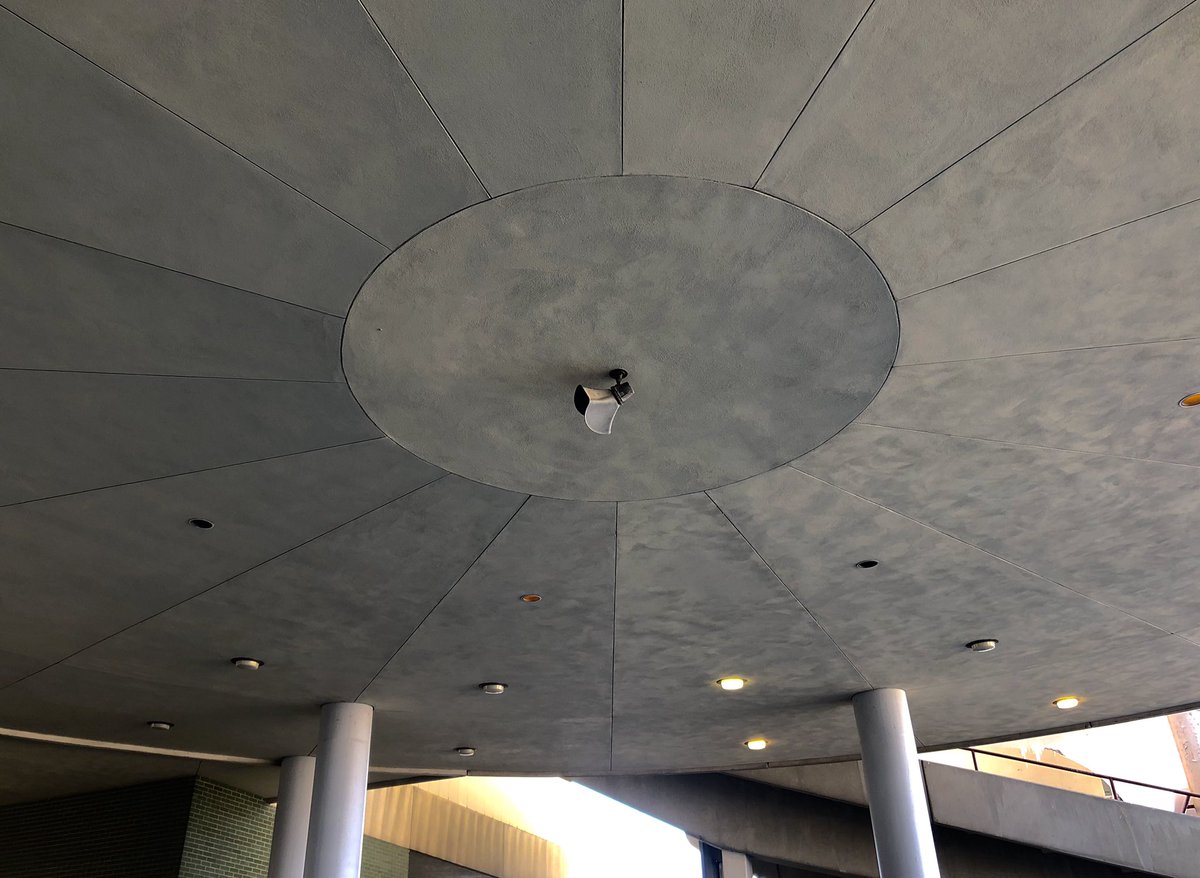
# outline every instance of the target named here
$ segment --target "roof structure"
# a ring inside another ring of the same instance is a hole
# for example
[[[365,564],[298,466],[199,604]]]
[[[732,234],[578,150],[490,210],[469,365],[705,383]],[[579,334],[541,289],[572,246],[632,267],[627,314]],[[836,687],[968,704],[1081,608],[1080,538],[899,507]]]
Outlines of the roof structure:
[[[160,3],[153,0],[0,0],[0,728],[265,761],[312,749],[321,703],[359,699],[375,706],[374,764],[461,771],[458,747],[475,747],[471,770],[585,774],[722,768],[850,757],[857,751],[850,695],[880,685],[907,689],[918,739],[930,748],[1191,706],[1200,651],[1200,414],[1176,403],[1200,388],[1200,4],[1178,0],[970,3],[948,0],[588,0],[362,0]],[[608,437],[589,433],[571,403],[576,383],[601,386],[619,366],[636,389]],[[156,776],[159,756],[107,756],[113,779]],[[57,750],[8,741],[3,752],[50,765]],[[1083,698],[1071,714],[1050,706],[1062,694]],[[991,653],[963,649],[979,637],[1000,640]],[[729,674],[749,681],[735,693],[713,683]],[[509,684],[499,698],[478,690],[486,680]],[[260,671],[234,669],[237,656],[261,659]]]

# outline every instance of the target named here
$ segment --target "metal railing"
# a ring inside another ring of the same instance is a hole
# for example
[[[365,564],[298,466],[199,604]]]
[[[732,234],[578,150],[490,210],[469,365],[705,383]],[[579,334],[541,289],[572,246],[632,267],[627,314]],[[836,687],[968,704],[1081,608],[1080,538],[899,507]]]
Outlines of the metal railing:
[[[978,757],[983,756],[1036,766],[1042,768],[1090,777],[1107,783],[1113,799],[1123,801],[1116,788],[1117,783],[1183,796],[1183,804],[1179,813],[1184,814],[1190,813],[1197,814],[1196,806],[1200,804],[1200,792],[1173,788],[1141,781],[1132,780],[1072,767],[1056,765],[1018,756],[973,748],[962,748],[970,753],[974,770],[981,772]]]

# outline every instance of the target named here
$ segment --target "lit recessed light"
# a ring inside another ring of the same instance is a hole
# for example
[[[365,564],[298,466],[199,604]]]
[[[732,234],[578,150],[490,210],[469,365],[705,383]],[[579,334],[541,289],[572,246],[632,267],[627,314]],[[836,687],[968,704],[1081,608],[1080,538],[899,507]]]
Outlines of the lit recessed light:
[[[199,529],[210,529],[214,526],[212,521],[201,518],[188,518],[188,524]]]
[[[165,721],[147,721],[147,726],[152,729],[166,731],[172,729],[174,725],[173,723]]]
[[[860,561],[855,564],[855,567],[861,569],[871,569],[876,567],[880,564],[878,560],[869,559]]]
[[[459,747],[454,750],[460,757],[474,757],[476,754],[476,749],[472,747]]]
[[[542,600],[542,596],[534,593],[528,593],[520,596],[520,601],[527,603],[535,603]]]
[[[746,684],[746,679],[739,677],[734,676],[721,678],[717,681],[718,685],[724,690],[731,691],[741,690]]]
[[[997,648],[999,641],[993,638],[985,638],[971,641],[965,644],[965,648],[971,651],[981,653],[993,651]]]
[[[744,742],[744,746],[753,751],[757,751],[765,749],[768,743],[766,739],[758,738],[754,738]]]
[[[247,657],[236,657],[231,659],[231,663],[238,669],[251,670],[257,670],[262,667],[264,663],[260,660]]]
[[[487,682],[479,684],[480,689],[487,694],[496,695],[504,693],[508,687],[508,684],[497,682]]]
[[[1072,695],[1057,697],[1052,703],[1056,707],[1061,710],[1068,710],[1076,708],[1083,701],[1080,697]]]
[[[1192,407],[1200,405],[1200,392],[1187,395],[1179,401],[1179,405],[1183,407]]]

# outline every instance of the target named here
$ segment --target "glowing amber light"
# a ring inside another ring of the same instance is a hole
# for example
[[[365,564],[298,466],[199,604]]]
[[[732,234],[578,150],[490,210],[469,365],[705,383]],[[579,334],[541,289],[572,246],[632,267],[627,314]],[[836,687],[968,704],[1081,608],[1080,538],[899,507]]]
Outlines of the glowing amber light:
[[[1056,698],[1053,702],[1054,706],[1061,710],[1069,710],[1075,708],[1080,704],[1082,699],[1077,696],[1069,695]]]
[[[718,685],[724,690],[731,691],[739,690],[745,686],[746,682],[744,678],[736,677],[724,677],[717,681]]]
[[[760,738],[754,738],[743,743],[748,749],[756,751],[765,749],[767,745],[767,740]]]
[[[1191,407],[1200,405],[1200,393],[1193,393],[1183,398],[1179,401],[1179,405],[1183,407]]]

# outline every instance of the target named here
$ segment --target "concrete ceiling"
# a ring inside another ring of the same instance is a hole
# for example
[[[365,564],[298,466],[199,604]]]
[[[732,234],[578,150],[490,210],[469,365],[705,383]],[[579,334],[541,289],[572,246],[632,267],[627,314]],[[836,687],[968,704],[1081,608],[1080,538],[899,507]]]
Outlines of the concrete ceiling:
[[[921,744],[936,747],[1200,703],[1194,669],[1200,657],[1200,459],[1196,415],[1175,403],[1200,387],[1200,138],[1200,4],[1173,0],[1037,2],[610,0],[595,2],[420,0],[163,4],[149,0],[0,1],[0,641],[0,728],[267,761],[312,748],[321,702],[357,698],[377,707],[374,764],[418,769],[585,773],[731,767],[852,756],[857,748],[847,696],[872,685],[908,688]],[[63,767],[38,787],[29,771],[0,789],[8,800],[154,777],[176,770],[143,753],[69,760],[57,745],[20,744],[20,760]],[[588,434],[570,404],[576,382],[599,384],[614,365],[631,369],[637,394],[607,440]],[[1068,691],[1086,699],[1071,715],[1049,706]],[[751,680],[736,694],[712,685],[725,673]],[[963,643],[998,636],[998,651],[973,655]],[[263,658],[260,672],[235,671],[230,657]],[[501,698],[479,693],[484,680],[511,684]],[[741,746],[753,734],[772,742],[761,756]],[[467,767],[453,747],[478,748]]]

